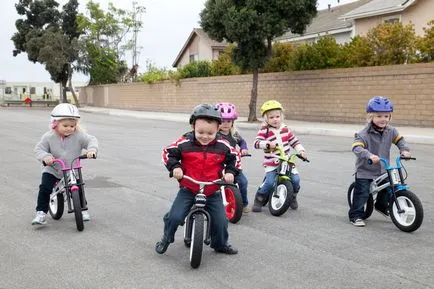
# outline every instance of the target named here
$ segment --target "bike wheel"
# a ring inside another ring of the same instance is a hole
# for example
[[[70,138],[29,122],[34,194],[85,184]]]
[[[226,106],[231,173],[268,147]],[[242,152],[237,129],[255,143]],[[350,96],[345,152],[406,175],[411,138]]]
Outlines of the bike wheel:
[[[49,208],[49,212],[51,216],[54,220],[58,220],[62,217],[64,210],[64,197],[63,193],[53,193],[50,197]]]
[[[200,265],[202,257],[203,246],[204,242],[204,215],[200,213],[193,215],[192,232],[192,238],[190,248],[190,264],[192,268],[198,268]]]
[[[73,206],[76,224],[77,230],[79,231],[83,231],[84,227],[82,212],[82,209],[80,200],[79,191],[77,190],[71,192],[71,197],[73,202]]]
[[[372,194],[369,194],[369,196],[364,208],[364,215],[363,219],[367,219],[372,215],[374,208],[374,200]],[[348,204],[350,208],[352,207],[355,182],[354,182],[348,187],[347,198]]]
[[[236,187],[228,186],[230,187],[225,187],[224,191],[227,203],[228,203],[225,207],[226,215],[228,219],[231,223],[236,223],[241,219],[243,210],[243,205],[242,201],[241,194],[238,188]]]
[[[275,216],[279,216],[283,214],[288,210],[290,203],[290,198],[294,193],[292,183],[289,181],[285,180],[283,181],[279,181],[275,189],[271,195],[269,201],[269,209],[271,214]]]
[[[419,199],[415,194],[408,190],[403,190],[395,193],[396,202],[398,202],[399,206],[403,212],[399,213],[395,202],[391,202],[389,205],[390,216],[394,224],[401,230],[405,232],[412,232],[416,230],[421,226],[423,219],[424,215],[422,203]]]
[[[187,223],[188,220],[184,220],[183,224],[184,228],[184,243],[186,247],[190,248],[191,244],[191,235],[189,236],[187,236],[187,228],[190,224]]]

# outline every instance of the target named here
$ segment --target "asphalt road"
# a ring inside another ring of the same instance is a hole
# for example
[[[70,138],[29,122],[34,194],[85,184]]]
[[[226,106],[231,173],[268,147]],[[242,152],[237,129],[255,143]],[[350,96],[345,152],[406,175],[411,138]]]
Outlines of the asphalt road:
[[[350,151],[352,139],[326,136],[298,135],[308,151],[311,164],[300,163],[302,189],[299,196],[299,211],[289,211],[281,217],[272,217],[267,210],[261,213],[244,215],[238,224],[230,224],[230,243],[239,249],[239,254],[234,256],[220,255],[206,247],[200,269],[191,269],[188,260],[188,251],[182,243],[182,230],[178,231],[176,240],[164,255],[155,254],[154,246],[162,234],[162,218],[177,193],[177,183],[168,174],[161,162],[161,149],[189,129],[188,124],[83,113],[83,126],[100,140],[99,159],[83,161],[87,195],[92,222],[86,223],[84,232],[77,232],[73,215],[68,213],[59,221],[49,220],[49,224],[42,228],[31,226],[40,178],[40,165],[33,156],[33,147],[48,127],[49,110],[10,108],[0,108],[0,237],[0,288],[396,288],[434,288],[434,205],[433,186],[434,165],[433,145],[411,145],[413,154],[419,160],[406,163],[409,174],[408,183],[422,201],[425,213],[424,222],[419,230],[410,234],[399,231],[390,220],[374,212],[364,228],[357,228],[349,224],[347,216],[346,190],[352,179],[354,156]],[[263,176],[261,151],[251,150],[253,157],[242,160],[249,182],[249,198],[252,203],[254,193]],[[256,131],[243,129],[242,134],[251,146]]]

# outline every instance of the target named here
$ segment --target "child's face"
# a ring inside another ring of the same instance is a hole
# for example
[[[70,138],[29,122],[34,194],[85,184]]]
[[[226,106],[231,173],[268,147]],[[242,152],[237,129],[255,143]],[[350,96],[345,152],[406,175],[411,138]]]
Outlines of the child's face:
[[[77,120],[71,119],[65,119],[58,121],[57,130],[57,131],[61,136],[66,137],[74,133],[76,129],[77,124]]]
[[[372,120],[374,124],[380,128],[384,128],[389,124],[391,116],[391,113],[386,112],[383,112],[379,113],[373,113]]]
[[[277,128],[280,127],[281,121],[281,110],[272,110],[267,112],[266,111],[265,117],[266,115],[266,121],[268,125],[272,126]]]
[[[217,121],[211,120],[201,119],[197,119],[194,126],[195,136],[198,142],[202,145],[207,145],[212,141],[215,139],[218,129],[218,125]]]
[[[227,134],[228,133],[229,133],[231,129],[233,124],[233,120],[230,120],[224,119],[223,118],[222,123],[219,128],[220,131]]]

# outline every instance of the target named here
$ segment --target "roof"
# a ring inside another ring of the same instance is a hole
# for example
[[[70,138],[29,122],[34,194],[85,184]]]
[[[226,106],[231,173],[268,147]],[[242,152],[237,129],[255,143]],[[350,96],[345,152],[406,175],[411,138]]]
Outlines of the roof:
[[[181,58],[185,52],[185,51],[190,45],[193,40],[196,36],[200,38],[202,42],[203,41],[206,42],[210,47],[215,48],[220,47],[224,47],[228,46],[228,44],[225,40],[221,42],[216,41],[209,38],[208,34],[203,31],[203,29],[199,28],[193,28],[193,29],[184,45],[178,54],[175,60],[171,66],[176,67],[181,59]]]
[[[323,32],[330,32],[334,30],[351,29],[353,25],[352,21],[343,19],[341,19],[341,16],[367,3],[372,0],[361,0],[354,2],[333,7],[329,9],[319,10],[316,17],[313,19],[311,24],[307,27],[305,32],[303,36],[310,35],[316,35]],[[300,34],[294,34],[289,31],[283,35],[274,40],[279,41],[295,38],[302,36]]]
[[[391,13],[400,12],[404,10],[418,0],[372,0],[372,1],[353,10],[345,14],[342,18],[347,19],[353,19],[369,17],[378,15],[382,15]]]

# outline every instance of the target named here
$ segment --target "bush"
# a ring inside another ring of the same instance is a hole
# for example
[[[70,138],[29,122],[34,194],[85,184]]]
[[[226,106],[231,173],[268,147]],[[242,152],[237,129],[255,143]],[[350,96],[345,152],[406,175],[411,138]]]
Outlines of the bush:
[[[214,76],[233,75],[240,74],[240,68],[232,62],[232,57],[234,45],[229,45],[229,46],[225,48],[223,52],[219,55],[218,59],[213,61],[211,65],[211,74]]]
[[[434,61],[434,20],[433,20],[428,23],[428,27],[425,27],[424,30],[425,34],[424,37],[419,38],[417,42],[417,47],[420,53],[420,57],[423,61],[427,62]]]
[[[161,81],[169,79],[168,71],[164,68],[161,69],[148,62],[147,65],[147,72],[143,73],[144,74],[139,75],[139,79],[144,82],[150,84],[152,84],[158,81]]]
[[[370,66],[373,61],[373,57],[374,53],[366,37],[360,36],[355,36],[351,41],[343,45],[342,50],[342,57],[341,61],[342,61],[344,67],[359,67]]]
[[[276,72],[291,71],[291,63],[294,56],[295,49],[293,45],[289,43],[282,43],[276,42],[278,43],[273,44],[271,57],[264,67],[264,72]]]
[[[182,78],[206,77],[211,76],[211,63],[208,61],[194,61],[183,66],[179,69],[178,70],[181,79]]]

